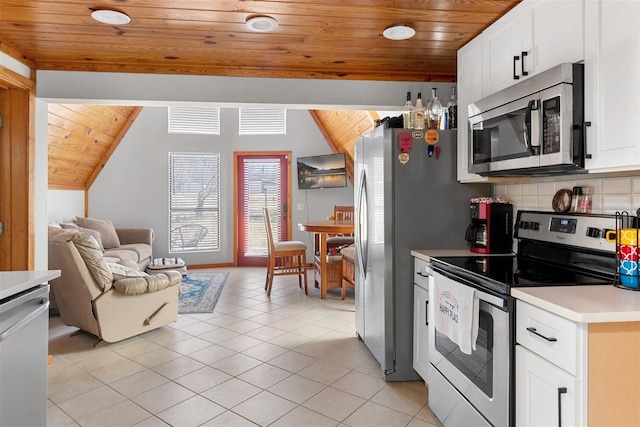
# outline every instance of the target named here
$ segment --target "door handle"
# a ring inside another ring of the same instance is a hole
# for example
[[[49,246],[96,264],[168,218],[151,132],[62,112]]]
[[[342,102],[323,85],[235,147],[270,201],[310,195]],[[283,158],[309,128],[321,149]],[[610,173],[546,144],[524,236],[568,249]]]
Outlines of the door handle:
[[[429,300],[425,301],[425,325],[427,326],[429,325],[428,318],[428,310]]]
[[[524,58],[527,57],[528,53],[526,51],[522,51],[521,53],[522,57],[521,64],[521,75],[526,76],[528,76],[529,73],[523,69],[525,68],[524,62]]]
[[[539,333],[536,328],[532,327],[527,327],[526,330],[532,333],[537,336],[542,338],[550,342],[556,342],[557,340],[556,338],[552,337],[547,337]]]
[[[557,391],[558,391],[558,427],[562,426],[562,399],[561,400],[562,394],[567,394],[567,388],[565,387],[559,387]]]
[[[516,54],[513,58],[513,79],[515,80],[519,80],[519,76],[517,75],[516,66],[516,62],[520,60],[520,57],[517,55]]]
[[[18,330],[24,326],[25,326],[42,313],[48,311],[50,303],[48,299],[44,299],[41,303],[41,305],[19,321],[4,331],[0,335],[0,342],[4,341],[12,335]]]
[[[527,106],[524,119],[524,138],[525,146],[528,152],[532,155],[537,155],[537,150],[532,146],[531,135],[531,123],[532,111],[537,109],[537,100],[530,100]]]
[[[590,153],[586,153],[587,147],[588,149],[587,138],[587,127],[591,127],[592,124],[591,121],[585,121],[584,124],[583,134],[585,154],[585,159],[591,159],[592,155]]]

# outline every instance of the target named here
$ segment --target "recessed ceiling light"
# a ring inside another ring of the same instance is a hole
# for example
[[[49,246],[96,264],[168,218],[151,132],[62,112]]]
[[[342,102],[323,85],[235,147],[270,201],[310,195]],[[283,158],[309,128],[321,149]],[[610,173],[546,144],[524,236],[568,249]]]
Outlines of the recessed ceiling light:
[[[91,17],[95,20],[102,23],[113,25],[122,25],[130,23],[131,21],[130,17],[124,13],[112,10],[96,10],[91,13]]]
[[[405,40],[410,38],[414,36],[416,32],[414,29],[407,25],[403,24],[399,24],[386,28],[383,32],[383,36],[388,39],[393,40]]]
[[[256,16],[251,18],[246,21],[246,27],[250,30],[256,32],[268,32],[273,31],[278,28],[278,21],[272,17],[266,16]]]

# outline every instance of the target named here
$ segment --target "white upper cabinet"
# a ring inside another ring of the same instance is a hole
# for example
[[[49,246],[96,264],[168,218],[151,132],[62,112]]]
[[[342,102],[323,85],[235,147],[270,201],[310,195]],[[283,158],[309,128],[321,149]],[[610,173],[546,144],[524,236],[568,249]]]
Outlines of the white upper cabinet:
[[[582,61],[584,56],[585,0],[525,0],[483,32],[483,80],[484,96],[489,95],[561,63],[572,63]]]
[[[483,89],[485,96],[489,95],[520,81],[523,77],[522,68],[522,53],[524,48],[523,35],[525,4],[521,3],[485,30],[482,35],[483,43]]]
[[[638,122],[640,115],[640,104],[637,100],[640,96],[640,2],[636,0],[586,0],[586,21],[587,25],[585,55],[585,120],[592,125],[586,129],[586,154],[585,167],[591,172],[623,171],[640,169],[640,129]]]
[[[531,76],[563,63],[574,63],[584,60],[585,5],[585,0],[529,0],[524,3],[528,19],[523,37],[524,45],[523,51],[528,53],[525,59],[525,68]]]
[[[457,51],[457,73],[458,79],[457,84],[458,106],[457,157],[457,177],[460,182],[483,181],[487,179],[479,175],[468,172],[468,140],[469,136],[468,123],[468,104],[477,101],[483,97],[482,64],[482,37],[477,37]]]

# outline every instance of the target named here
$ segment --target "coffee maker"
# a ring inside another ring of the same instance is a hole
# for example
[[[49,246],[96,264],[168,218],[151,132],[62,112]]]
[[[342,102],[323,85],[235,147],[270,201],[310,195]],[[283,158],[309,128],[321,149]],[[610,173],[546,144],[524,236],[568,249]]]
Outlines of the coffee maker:
[[[513,208],[508,199],[496,197],[481,197],[470,200],[470,211],[471,223],[468,227],[466,233],[466,240],[471,243],[470,250],[472,252],[484,254],[507,253],[512,253],[512,238]]]

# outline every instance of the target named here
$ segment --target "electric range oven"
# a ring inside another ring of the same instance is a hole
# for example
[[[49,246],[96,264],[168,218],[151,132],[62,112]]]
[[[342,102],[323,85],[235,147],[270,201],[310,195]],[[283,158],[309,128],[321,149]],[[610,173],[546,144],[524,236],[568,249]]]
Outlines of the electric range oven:
[[[439,287],[446,286],[447,281],[454,281],[474,288],[474,298],[478,300],[478,336],[475,349],[467,355],[444,334],[435,329],[434,315],[438,302],[433,282],[430,287],[433,303],[429,305],[429,406],[444,425],[512,426],[515,419],[514,379],[515,359],[515,304],[510,294],[513,287],[613,284],[616,269],[615,244],[606,241],[605,232],[615,228],[615,217],[606,215],[559,214],[548,212],[519,211],[516,219],[515,236],[518,240],[518,254],[487,256],[453,257],[436,257],[431,259],[430,272]]]

